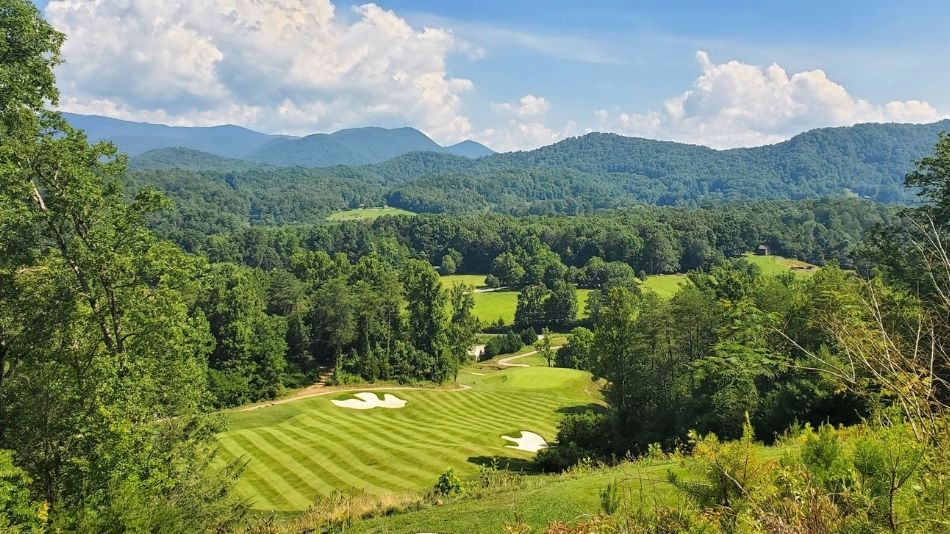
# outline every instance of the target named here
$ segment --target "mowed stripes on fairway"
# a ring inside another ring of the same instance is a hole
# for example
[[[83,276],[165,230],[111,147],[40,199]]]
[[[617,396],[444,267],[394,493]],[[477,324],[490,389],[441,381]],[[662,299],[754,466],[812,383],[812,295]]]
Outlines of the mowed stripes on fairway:
[[[529,459],[533,454],[510,449],[500,435],[517,435],[518,430],[531,430],[551,441],[565,409],[595,402],[584,392],[591,376],[571,369],[526,368],[501,371],[484,376],[465,374],[459,378],[473,387],[466,390],[394,390],[390,393],[408,401],[406,407],[398,409],[351,410],[333,405],[329,400],[352,397],[352,392],[310,398],[245,412],[231,412],[231,429],[220,436],[222,461],[242,459],[248,462],[237,489],[256,509],[287,511],[306,509],[316,497],[329,495],[338,490],[360,490],[375,494],[429,488],[448,466],[463,476],[475,472],[479,463],[495,457]]]

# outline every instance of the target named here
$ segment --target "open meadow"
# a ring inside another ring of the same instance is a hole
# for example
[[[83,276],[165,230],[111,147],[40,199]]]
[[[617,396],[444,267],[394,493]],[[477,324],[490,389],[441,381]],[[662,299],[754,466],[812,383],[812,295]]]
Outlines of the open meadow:
[[[357,220],[372,220],[385,215],[415,215],[414,213],[403,209],[390,207],[375,207],[371,208],[361,208],[338,211],[332,213],[327,216],[328,220],[336,221]]]

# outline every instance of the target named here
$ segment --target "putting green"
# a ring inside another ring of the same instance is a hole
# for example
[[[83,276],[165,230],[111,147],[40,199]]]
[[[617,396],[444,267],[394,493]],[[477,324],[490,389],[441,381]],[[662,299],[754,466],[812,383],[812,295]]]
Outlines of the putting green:
[[[430,488],[448,466],[463,476],[475,473],[479,464],[496,459],[525,463],[533,454],[504,447],[511,444],[500,437],[528,430],[552,442],[558,422],[566,410],[599,402],[584,391],[590,384],[590,375],[576,370],[532,367],[490,372],[486,376],[462,372],[458,382],[472,386],[464,390],[388,390],[408,403],[399,409],[349,410],[332,405],[331,400],[353,398],[353,391],[308,398],[249,411],[230,411],[231,429],[220,435],[221,460],[246,459],[247,467],[237,486],[239,493],[250,500],[255,510],[302,511],[318,496],[328,496],[336,490],[358,489],[374,494]],[[387,390],[374,391],[382,397]]]

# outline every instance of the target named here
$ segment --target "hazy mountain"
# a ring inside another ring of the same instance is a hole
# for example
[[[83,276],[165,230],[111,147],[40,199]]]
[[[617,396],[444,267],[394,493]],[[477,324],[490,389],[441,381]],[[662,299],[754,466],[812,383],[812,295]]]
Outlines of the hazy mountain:
[[[75,127],[85,130],[92,141],[110,140],[123,152],[133,156],[152,150],[161,148],[182,147],[228,157],[240,157],[282,137],[263,134],[238,126],[228,125],[209,127],[176,127],[157,124],[127,121],[105,117],[64,113],[64,117]]]
[[[445,152],[455,155],[474,159],[483,157],[494,154],[494,151],[476,141],[466,140],[451,146],[445,147]]]
[[[409,127],[392,129],[373,127],[340,130],[331,134],[317,134],[301,137],[267,135],[241,127],[231,125],[208,127],[175,127],[157,124],[126,121],[105,117],[64,113],[71,124],[86,131],[91,140],[112,140],[121,151],[133,156],[157,149],[170,148],[183,148],[231,158],[237,158],[280,166],[325,167],[335,165],[352,165],[376,163],[412,152],[422,151],[446,153],[474,158],[492,154],[490,149],[472,140],[443,148],[418,130]],[[188,160],[194,154],[181,153]],[[166,160],[163,165],[172,163]]]

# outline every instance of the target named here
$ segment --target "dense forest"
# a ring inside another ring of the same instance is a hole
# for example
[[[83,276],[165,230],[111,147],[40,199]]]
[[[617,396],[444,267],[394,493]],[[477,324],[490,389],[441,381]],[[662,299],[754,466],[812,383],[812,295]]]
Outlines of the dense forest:
[[[466,159],[443,154],[412,153],[377,165],[320,169],[267,167],[180,151],[149,155],[152,169],[132,169],[111,143],[93,143],[54,111],[58,96],[53,73],[63,39],[26,0],[0,0],[0,381],[0,530],[18,532],[220,532],[241,529],[249,507],[233,490],[245,463],[219,461],[216,437],[227,423],[220,409],[272,398],[324,376],[330,383],[372,382],[441,385],[455,380],[479,334],[489,331],[491,354],[509,353],[535,340],[550,364],[587,370],[603,388],[605,406],[566,410],[553,446],[536,455],[532,467],[558,471],[653,454],[692,454],[707,459],[695,480],[673,482],[693,497],[676,510],[636,519],[641,531],[772,532],[946,532],[950,465],[947,456],[950,348],[950,263],[945,246],[950,227],[950,136],[935,134],[948,123],[927,126],[873,125],[810,132],[773,147],[727,151],[595,134],[531,152]],[[487,273],[487,284],[519,290],[515,324],[482,325],[473,315],[473,287],[443,287],[439,273]],[[749,473],[750,457],[739,454],[755,437],[770,442],[795,429],[822,427],[797,462],[789,457],[776,474]],[[809,277],[767,275],[740,257],[759,246],[823,266]],[[321,220],[329,210],[382,200],[432,213],[336,223]],[[665,273],[688,273],[688,279],[669,300],[640,289],[645,278]],[[860,423],[869,429],[846,458],[831,428]],[[843,189],[880,200],[920,198],[917,206],[903,208],[840,195]],[[577,286],[591,290],[586,316],[577,319]],[[549,332],[569,333],[567,344],[555,354]],[[907,191],[898,190],[895,176],[906,172]],[[169,154],[192,170],[172,169]],[[450,472],[435,487],[455,485]]]

